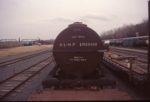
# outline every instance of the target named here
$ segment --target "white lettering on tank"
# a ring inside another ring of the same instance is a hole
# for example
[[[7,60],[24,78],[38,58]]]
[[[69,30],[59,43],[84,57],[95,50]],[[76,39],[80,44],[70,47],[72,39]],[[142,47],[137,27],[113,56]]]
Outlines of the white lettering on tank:
[[[95,47],[99,45],[95,42],[89,42],[87,43],[79,43],[80,48],[81,47],[85,47],[83,46],[87,47],[91,47],[89,46],[94,47]]]
[[[71,37],[74,39],[84,39],[86,37],[83,35],[75,35]]]
[[[74,56],[74,57],[69,59],[69,61],[78,62],[83,62],[87,61],[87,59],[81,56]]]
[[[75,45],[75,43],[73,42],[69,43],[59,43],[59,47],[74,47]]]
[[[66,43],[59,43],[59,47],[72,47],[76,46],[83,47],[97,47],[98,45],[98,43],[96,42],[81,42],[78,44],[77,44],[74,42],[70,42]]]

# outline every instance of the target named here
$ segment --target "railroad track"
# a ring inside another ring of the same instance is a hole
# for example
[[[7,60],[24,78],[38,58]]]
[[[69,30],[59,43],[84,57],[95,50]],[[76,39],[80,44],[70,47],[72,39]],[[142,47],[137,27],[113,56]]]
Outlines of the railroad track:
[[[51,52],[48,50],[44,51],[42,51],[37,53],[28,55],[21,57],[9,60],[1,62],[0,63],[0,68],[2,68],[9,65],[14,64],[21,61],[26,60],[31,58],[36,57],[43,54]]]
[[[147,59],[148,61],[148,52],[145,50],[146,51],[142,50],[130,49],[126,48],[112,47],[111,47],[109,48],[111,52],[124,56],[125,56],[129,55],[134,56],[138,58],[136,60],[146,63],[148,63]]]
[[[0,84],[0,100],[3,100],[8,96],[14,92],[14,93],[17,92],[17,88],[18,89],[28,82],[28,81],[38,74],[40,72],[45,69],[48,65],[54,61],[53,57],[51,56],[41,61],[36,64],[33,65],[22,71],[21,72],[16,74],[12,76],[8,79],[4,81],[1,83]]]

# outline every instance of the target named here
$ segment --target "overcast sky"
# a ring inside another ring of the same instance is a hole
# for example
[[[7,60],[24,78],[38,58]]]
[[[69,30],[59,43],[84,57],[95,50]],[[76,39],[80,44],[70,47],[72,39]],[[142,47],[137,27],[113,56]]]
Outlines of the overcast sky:
[[[86,24],[91,28],[95,30],[99,35],[103,32],[109,30],[125,25],[130,24],[136,24],[141,22],[144,20],[148,19],[148,0],[0,0],[0,39],[5,38],[18,38],[20,37],[21,39],[26,38],[37,39],[35,38],[48,39],[55,38],[60,32],[70,24],[74,22],[78,21],[82,22]]]

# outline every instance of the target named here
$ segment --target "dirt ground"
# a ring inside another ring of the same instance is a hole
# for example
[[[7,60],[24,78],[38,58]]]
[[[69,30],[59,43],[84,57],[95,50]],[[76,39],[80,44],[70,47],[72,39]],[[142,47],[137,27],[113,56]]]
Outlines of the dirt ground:
[[[41,92],[33,92],[33,93],[28,99],[28,101],[72,101],[70,100],[74,101],[89,100],[131,100],[132,98],[125,92],[120,91],[116,89],[105,89],[97,91],[85,90],[79,90],[81,91],[77,90],[50,90],[46,89],[48,90],[45,90]]]
[[[52,45],[39,45],[41,46],[37,45],[33,45],[35,46],[24,46],[12,48],[2,49],[0,49],[0,57],[2,57],[14,55],[21,53],[30,52],[38,50],[43,50],[41,49],[45,50],[43,49],[48,49],[52,47]]]

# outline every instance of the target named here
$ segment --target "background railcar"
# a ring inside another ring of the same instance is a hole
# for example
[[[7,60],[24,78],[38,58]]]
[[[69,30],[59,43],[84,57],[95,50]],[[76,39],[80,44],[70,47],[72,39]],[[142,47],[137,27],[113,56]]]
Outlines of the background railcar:
[[[145,49],[148,48],[148,42],[149,44],[148,37],[149,36],[140,36],[138,37],[131,37],[127,38],[113,39],[109,40],[109,45],[112,46],[124,47],[137,48]]]

